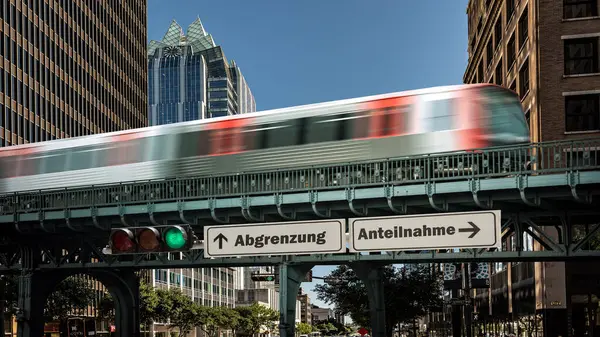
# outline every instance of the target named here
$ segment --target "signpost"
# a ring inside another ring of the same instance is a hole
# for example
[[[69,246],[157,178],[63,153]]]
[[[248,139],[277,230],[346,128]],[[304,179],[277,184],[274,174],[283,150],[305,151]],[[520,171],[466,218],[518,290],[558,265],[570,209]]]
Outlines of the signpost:
[[[501,219],[499,210],[487,211],[414,215],[387,217],[359,218],[349,219],[350,239],[350,252],[389,251],[466,248],[500,248],[501,242]]]
[[[208,258],[215,257],[255,256],[274,255],[320,254],[333,253],[341,253],[346,251],[345,220],[341,219],[331,220],[285,222],[262,224],[226,225],[208,226],[204,228],[204,239],[205,245],[204,256]]]

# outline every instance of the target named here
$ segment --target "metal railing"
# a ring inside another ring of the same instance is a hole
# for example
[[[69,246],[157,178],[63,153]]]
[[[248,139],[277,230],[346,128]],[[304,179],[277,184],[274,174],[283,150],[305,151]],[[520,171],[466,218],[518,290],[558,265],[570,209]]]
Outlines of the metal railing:
[[[600,169],[599,151],[600,147],[600,138],[582,140],[535,143],[525,145],[405,157],[366,162],[359,162],[260,172],[243,172],[235,174],[128,182],[106,185],[95,185],[83,187],[19,192],[0,196],[0,215],[71,208],[79,208],[212,198],[277,193],[284,193],[314,190],[322,190],[383,185],[396,185],[511,176],[523,174],[536,175]]]

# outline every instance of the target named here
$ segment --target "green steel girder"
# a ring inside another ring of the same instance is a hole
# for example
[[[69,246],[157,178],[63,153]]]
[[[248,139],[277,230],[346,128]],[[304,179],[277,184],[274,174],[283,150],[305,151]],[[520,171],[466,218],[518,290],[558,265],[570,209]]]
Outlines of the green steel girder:
[[[509,177],[395,186],[390,185],[345,189],[278,194],[174,201],[96,207],[70,208],[25,213],[19,212],[0,216],[0,223],[15,224],[20,233],[40,231],[53,233],[62,227],[71,231],[104,230],[133,223],[159,224],[165,221],[196,224],[225,223],[239,223],[259,221],[278,221],[292,219],[311,219],[331,216],[332,211],[344,216],[359,216],[368,214],[429,213],[437,211],[466,211],[492,207],[508,213],[534,209],[545,210],[582,210],[599,208],[592,198],[592,193],[600,193],[600,171],[595,171],[546,175]],[[573,175],[577,177],[577,193],[573,192],[574,187],[568,183]],[[357,212],[357,205],[361,206],[361,212]]]

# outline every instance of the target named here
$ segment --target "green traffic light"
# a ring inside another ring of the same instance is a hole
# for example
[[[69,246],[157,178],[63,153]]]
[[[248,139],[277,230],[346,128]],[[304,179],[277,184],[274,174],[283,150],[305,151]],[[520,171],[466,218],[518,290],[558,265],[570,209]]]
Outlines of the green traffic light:
[[[269,281],[273,281],[274,279],[274,277],[273,276],[270,276],[266,277],[266,280]]]
[[[171,249],[180,249],[184,247],[186,243],[186,239],[185,234],[179,228],[175,227],[167,230],[164,235],[164,239],[167,246]]]

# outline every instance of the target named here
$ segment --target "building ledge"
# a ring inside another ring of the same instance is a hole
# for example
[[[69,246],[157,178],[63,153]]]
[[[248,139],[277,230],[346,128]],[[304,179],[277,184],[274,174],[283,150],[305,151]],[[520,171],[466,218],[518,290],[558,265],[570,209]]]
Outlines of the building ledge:
[[[590,16],[588,17],[576,18],[562,19],[562,22],[568,22],[581,21],[596,20],[600,19],[600,16]]]
[[[600,133],[600,130],[591,130],[587,131],[566,131],[565,130],[564,135],[574,135],[589,134]]]
[[[563,78],[570,78],[587,77],[600,76],[600,73],[587,73],[585,74],[579,74],[567,75],[563,75]]]

